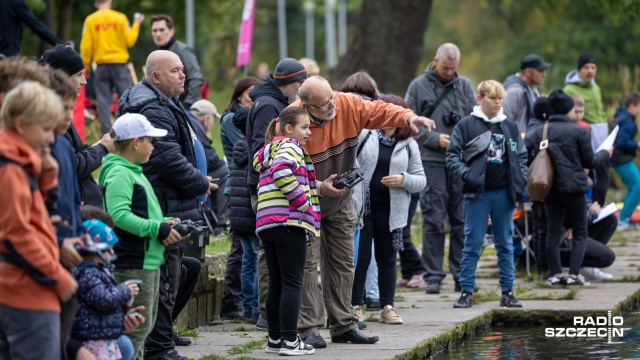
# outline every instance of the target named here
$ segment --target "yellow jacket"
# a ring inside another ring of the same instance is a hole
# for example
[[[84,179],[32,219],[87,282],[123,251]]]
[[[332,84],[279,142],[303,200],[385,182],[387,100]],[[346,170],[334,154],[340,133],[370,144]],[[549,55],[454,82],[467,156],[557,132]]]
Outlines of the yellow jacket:
[[[139,35],[140,25],[135,23],[131,27],[125,14],[109,9],[105,9],[96,11],[85,19],[80,47],[80,52],[86,69],[89,69],[92,57],[94,62],[98,64],[107,63],[126,63],[129,59],[128,49],[134,45]]]

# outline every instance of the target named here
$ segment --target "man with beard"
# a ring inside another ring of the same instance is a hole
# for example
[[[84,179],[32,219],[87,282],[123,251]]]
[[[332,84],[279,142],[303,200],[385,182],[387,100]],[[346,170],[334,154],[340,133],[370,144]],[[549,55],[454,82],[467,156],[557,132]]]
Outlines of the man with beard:
[[[297,100],[297,90],[307,78],[307,72],[304,66],[297,60],[290,58],[284,58],[276,65],[275,74],[268,74],[258,82],[250,93],[253,104],[248,116],[246,128],[246,136],[249,148],[249,164],[253,163],[254,154],[264,145],[266,129],[271,120],[277,118],[282,110],[289,105],[289,101]],[[257,326],[260,330],[267,330],[265,309],[266,303],[266,293],[268,289],[268,276],[264,252],[261,248],[259,255],[259,263],[258,267],[259,281],[259,305],[260,315]],[[260,174],[251,168],[248,173],[247,184],[250,188],[252,205],[255,212],[257,205],[257,186]],[[238,296],[235,304],[229,304],[223,298],[222,313],[242,312],[243,308],[241,303],[236,303],[242,299]]]

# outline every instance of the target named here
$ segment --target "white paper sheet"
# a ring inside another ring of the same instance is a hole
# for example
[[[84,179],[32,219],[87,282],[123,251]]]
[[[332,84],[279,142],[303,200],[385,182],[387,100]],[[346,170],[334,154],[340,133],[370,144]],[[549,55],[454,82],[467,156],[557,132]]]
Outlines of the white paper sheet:
[[[602,207],[598,217],[593,221],[594,224],[598,222],[604,218],[618,211],[616,204],[612,202],[603,208]]]
[[[619,126],[617,124],[616,126],[612,131],[606,138],[599,146],[596,151],[597,152],[601,150],[607,150],[613,147],[616,138],[619,130]]]
[[[599,123],[595,124],[590,124],[590,133],[591,139],[592,149],[597,152],[601,145],[605,140],[605,139],[609,133],[608,124],[606,123]]]

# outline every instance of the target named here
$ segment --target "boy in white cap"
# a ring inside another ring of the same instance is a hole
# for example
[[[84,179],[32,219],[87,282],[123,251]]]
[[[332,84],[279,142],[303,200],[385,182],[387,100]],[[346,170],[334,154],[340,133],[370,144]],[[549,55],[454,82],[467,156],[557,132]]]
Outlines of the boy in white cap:
[[[171,220],[163,216],[159,203],[151,185],[143,173],[141,164],[148,162],[153,149],[152,138],[166,136],[167,130],[154,128],[144,115],[131,113],[127,113],[118,118],[112,128],[111,133],[117,153],[105,156],[102,161],[102,169],[98,180],[100,185],[104,187],[104,208],[112,217],[115,224],[115,232],[120,241],[113,247],[118,258],[112,262],[116,265],[115,276],[118,283],[131,279],[141,279],[143,283],[139,295],[134,299],[133,307],[144,306],[146,321],[129,335],[134,345],[134,359],[142,359],[144,352],[144,341],[152,329],[157,312],[157,307],[160,288],[160,267],[164,262],[165,246],[182,240],[180,234],[170,226],[180,219]]]

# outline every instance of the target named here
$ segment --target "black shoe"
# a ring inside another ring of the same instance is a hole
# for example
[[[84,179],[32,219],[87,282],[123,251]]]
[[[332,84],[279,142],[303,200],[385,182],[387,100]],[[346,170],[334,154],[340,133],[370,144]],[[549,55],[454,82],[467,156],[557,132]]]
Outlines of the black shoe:
[[[332,343],[346,343],[350,342],[354,344],[373,344],[379,341],[379,336],[372,336],[370,337],[363,334],[359,329],[356,328],[339,335],[332,336]]]
[[[260,314],[259,315],[258,320],[256,326],[256,330],[259,331],[268,331],[268,323],[266,319]]]
[[[366,310],[369,311],[377,311],[381,310],[381,308],[379,298],[367,298],[366,301]]]
[[[252,309],[248,308],[250,309],[244,309],[243,318],[246,319],[251,319],[252,313]]]
[[[259,313],[254,313],[249,316],[250,323],[256,325],[258,323],[259,317]]]
[[[361,330],[363,330],[367,328],[367,326],[366,322],[362,321],[357,321],[358,328]]]
[[[326,342],[319,333],[312,333],[303,339],[306,345],[307,344],[313,346],[313,348],[324,348],[328,347]]]
[[[173,332],[172,334],[172,338],[175,345],[178,346],[186,346],[191,345],[192,341],[187,337],[182,337],[177,334],[178,333]]]
[[[188,358],[184,356],[179,355],[175,349],[173,349],[169,351],[162,354],[158,359],[159,360],[188,360]]]
[[[440,292],[440,281],[436,280],[428,280],[426,290],[426,294],[439,294]]]
[[[505,307],[522,307],[522,304],[517,300],[513,294],[512,290],[508,290],[508,291],[502,293],[501,301],[500,302],[500,306]]]
[[[244,314],[243,311],[234,311],[226,313],[221,313],[221,318],[232,320],[237,319],[242,319],[244,318]]]
[[[282,340],[280,339],[274,340],[267,336],[267,344],[265,348],[265,352],[268,353],[273,354],[277,354],[280,350],[282,344]]]
[[[461,297],[454,303],[453,307],[456,308],[467,308],[472,307],[473,302],[472,301],[472,294],[469,293],[465,291],[461,293]]]

